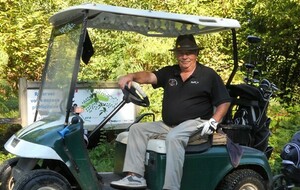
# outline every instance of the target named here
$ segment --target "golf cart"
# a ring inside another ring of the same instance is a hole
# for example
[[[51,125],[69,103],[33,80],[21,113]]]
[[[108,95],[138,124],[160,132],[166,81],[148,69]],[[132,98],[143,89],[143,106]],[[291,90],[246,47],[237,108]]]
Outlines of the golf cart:
[[[95,4],[84,4],[66,9],[57,13],[49,19],[53,27],[51,36],[38,99],[35,122],[24,128],[11,137],[5,145],[5,149],[17,157],[6,161],[1,168],[1,188],[18,190],[41,189],[66,190],[75,189],[89,190],[104,189],[115,189],[109,185],[110,181],[122,178],[122,167],[126,146],[126,133],[122,133],[118,136],[116,145],[115,168],[112,173],[104,173],[95,170],[90,160],[86,143],[90,139],[95,138],[95,135],[124,104],[131,102],[140,106],[150,106],[147,96],[137,84],[124,90],[124,98],[112,113],[97,125],[95,129],[87,134],[84,133],[84,121],[76,112],[76,106],[73,101],[77,78],[81,60],[87,64],[93,53],[92,43],[88,33],[88,28],[111,30],[117,30],[135,32],[146,36],[165,37],[170,37],[174,38],[181,34],[190,34],[199,35],[228,30],[232,32],[234,59],[234,67],[227,83],[232,92],[236,92],[231,83],[238,68],[236,34],[236,29],[240,28],[239,22],[233,19],[218,18],[179,14]],[[236,145],[228,137],[224,144],[216,144],[213,137],[209,137],[204,143],[188,145],[185,156],[184,171],[181,188],[183,190],[205,190],[224,189],[228,190],[247,189],[262,190],[271,188],[272,176],[265,148],[260,150],[247,144]],[[164,172],[166,157],[164,139],[151,139],[148,145],[145,163],[146,167],[145,177],[148,185],[147,189],[156,190],[161,190],[164,178]],[[224,120],[224,130],[230,133],[232,125],[229,114]],[[47,95],[52,93],[59,97],[60,101],[46,101]]]

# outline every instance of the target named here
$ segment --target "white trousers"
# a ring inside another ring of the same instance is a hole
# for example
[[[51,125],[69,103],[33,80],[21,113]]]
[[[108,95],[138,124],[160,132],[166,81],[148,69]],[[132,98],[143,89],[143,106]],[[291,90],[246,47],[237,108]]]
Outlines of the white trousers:
[[[174,127],[170,127],[160,121],[156,122],[142,123],[138,123],[131,126],[129,133],[125,158],[123,171],[136,173],[144,177],[145,168],[144,164],[147,144],[149,139],[153,136],[160,135],[166,135],[166,168],[164,185],[163,189],[179,190],[183,171],[183,167],[185,155],[185,148],[188,144],[189,138],[197,129],[197,126],[205,121],[199,118],[192,120],[188,120]]]

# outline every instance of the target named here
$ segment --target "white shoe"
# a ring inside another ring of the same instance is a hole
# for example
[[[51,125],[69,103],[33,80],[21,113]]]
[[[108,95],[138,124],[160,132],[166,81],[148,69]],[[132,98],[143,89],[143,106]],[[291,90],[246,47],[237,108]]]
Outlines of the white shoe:
[[[112,187],[121,188],[128,188],[141,189],[145,189],[147,187],[146,182],[146,180],[142,177],[138,177],[134,175],[129,175],[120,180],[111,182],[110,184]]]

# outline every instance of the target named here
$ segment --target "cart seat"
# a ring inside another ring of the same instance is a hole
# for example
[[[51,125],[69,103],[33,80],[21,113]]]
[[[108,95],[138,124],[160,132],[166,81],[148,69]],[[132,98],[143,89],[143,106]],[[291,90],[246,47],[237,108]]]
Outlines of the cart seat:
[[[226,134],[218,133],[214,133],[213,135],[204,137],[204,138],[198,133],[194,134],[196,135],[191,136],[188,146],[186,148],[186,153],[196,153],[205,151],[213,145],[225,145],[227,141],[227,137]],[[167,153],[166,152],[165,139],[162,137],[156,136],[148,141],[147,148],[148,151],[151,151],[163,154]],[[123,144],[127,144],[128,136],[129,133],[130,132],[126,131],[121,133],[117,136],[116,141]]]

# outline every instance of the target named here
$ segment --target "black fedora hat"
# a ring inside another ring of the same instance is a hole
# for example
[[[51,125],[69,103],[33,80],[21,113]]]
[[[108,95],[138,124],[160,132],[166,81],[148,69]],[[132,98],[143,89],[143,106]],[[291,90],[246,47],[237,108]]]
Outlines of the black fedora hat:
[[[187,34],[189,35],[179,35],[176,40],[175,47],[175,48],[169,50],[172,51],[176,51],[183,50],[187,51],[192,50],[199,50],[201,49],[197,46],[194,36],[191,34]]]

